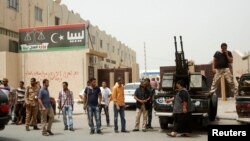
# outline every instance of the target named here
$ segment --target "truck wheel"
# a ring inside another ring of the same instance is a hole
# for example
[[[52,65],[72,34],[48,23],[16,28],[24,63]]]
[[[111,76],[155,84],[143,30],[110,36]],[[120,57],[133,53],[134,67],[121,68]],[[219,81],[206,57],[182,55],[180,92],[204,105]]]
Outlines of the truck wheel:
[[[209,119],[210,121],[214,121],[216,117],[217,113],[218,98],[218,96],[216,95],[212,95],[210,100],[209,111]]]
[[[161,129],[168,129],[168,118],[166,117],[159,117],[159,121]]]

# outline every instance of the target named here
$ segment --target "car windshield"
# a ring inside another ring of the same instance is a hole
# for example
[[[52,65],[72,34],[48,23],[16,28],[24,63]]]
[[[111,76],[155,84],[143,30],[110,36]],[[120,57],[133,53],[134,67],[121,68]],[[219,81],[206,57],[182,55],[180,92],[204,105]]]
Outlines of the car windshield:
[[[123,89],[128,90],[134,90],[139,87],[139,84],[129,84],[124,86],[126,87]]]

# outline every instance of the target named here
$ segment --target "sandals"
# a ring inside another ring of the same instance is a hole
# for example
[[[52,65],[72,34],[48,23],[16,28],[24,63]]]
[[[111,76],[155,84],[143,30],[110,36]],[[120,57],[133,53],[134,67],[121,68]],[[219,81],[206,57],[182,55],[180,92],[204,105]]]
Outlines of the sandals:
[[[181,137],[191,137],[191,135],[186,133],[182,134],[181,133]],[[169,133],[165,133],[169,136],[172,137],[176,137],[176,134]]]
[[[169,136],[172,137],[176,137],[176,135],[174,135],[171,133],[165,133]]]

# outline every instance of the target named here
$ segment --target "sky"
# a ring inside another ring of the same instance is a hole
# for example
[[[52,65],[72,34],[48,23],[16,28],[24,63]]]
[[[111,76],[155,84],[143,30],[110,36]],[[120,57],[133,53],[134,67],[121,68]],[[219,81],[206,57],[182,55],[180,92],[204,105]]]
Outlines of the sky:
[[[179,36],[182,36],[184,50],[186,59],[192,60],[197,64],[206,64],[212,61],[214,53],[220,49],[220,44],[223,42],[227,42],[229,51],[238,50],[243,53],[250,51],[250,0],[62,0],[62,4],[66,4],[69,9],[77,13],[79,13],[84,20],[89,20],[91,24],[99,27],[99,29],[105,31],[118,39],[136,52],[137,64],[138,62],[141,71],[145,69],[144,43],[145,41],[146,53],[146,70],[159,70],[160,66],[164,66],[175,65],[175,55],[174,36],[177,36],[177,43],[180,50]]]

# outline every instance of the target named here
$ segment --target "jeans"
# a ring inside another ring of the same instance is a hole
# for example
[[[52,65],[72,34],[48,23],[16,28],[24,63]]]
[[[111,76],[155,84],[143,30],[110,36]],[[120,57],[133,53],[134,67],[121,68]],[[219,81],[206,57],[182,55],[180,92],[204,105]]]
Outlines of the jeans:
[[[118,112],[120,114],[121,122],[121,128],[122,132],[124,130],[126,130],[126,126],[125,113],[125,107],[124,106],[120,106],[120,108],[118,111],[115,104],[114,106],[114,130],[117,131],[118,131]]]
[[[89,126],[92,132],[93,131],[95,130],[93,119],[93,116],[95,116],[96,125],[96,129],[97,131],[100,130],[100,120],[99,107],[97,106],[88,106],[88,120]]]
[[[72,110],[72,106],[70,105],[65,105],[62,109],[63,120],[65,128],[73,128],[73,120],[72,115],[73,111]]]
[[[106,122],[108,126],[110,122],[109,113],[109,107],[103,104],[100,106],[99,112],[100,114],[100,123],[102,126],[101,121],[101,114],[103,108],[105,113],[106,118]]]

